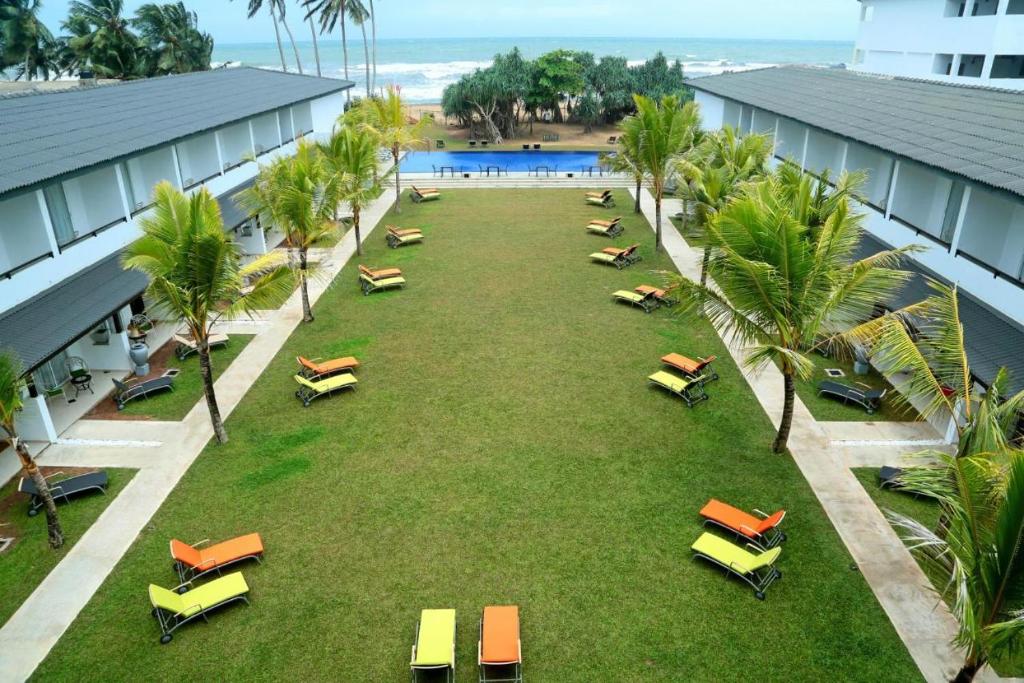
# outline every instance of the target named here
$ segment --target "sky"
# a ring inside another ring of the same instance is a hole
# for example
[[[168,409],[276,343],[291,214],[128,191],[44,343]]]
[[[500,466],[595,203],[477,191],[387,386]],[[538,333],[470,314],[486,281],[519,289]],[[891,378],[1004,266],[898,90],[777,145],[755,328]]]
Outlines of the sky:
[[[376,0],[378,38],[483,37],[588,37],[595,36],[799,39],[806,40],[854,40],[860,3],[856,0],[634,0],[627,2],[604,0]],[[245,20],[246,0],[185,0],[186,6],[198,12],[201,29],[212,34],[217,43],[269,42],[275,38],[268,14]],[[56,33],[69,5],[64,0],[43,0],[42,19]],[[304,15],[297,0],[289,0],[288,16],[295,25]],[[126,13],[130,14],[147,0],[125,0]]]

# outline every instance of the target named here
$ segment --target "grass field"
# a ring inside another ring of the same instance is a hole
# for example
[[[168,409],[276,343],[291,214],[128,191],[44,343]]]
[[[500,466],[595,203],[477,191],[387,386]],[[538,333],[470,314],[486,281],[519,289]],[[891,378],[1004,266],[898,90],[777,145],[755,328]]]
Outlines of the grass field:
[[[644,262],[623,271],[589,262],[588,254],[614,242],[584,232],[586,219],[610,214],[584,205],[576,190],[465,190],[446,192],[441,202],[404,206],[400,224],[424,228],[423,245],[386,250],[382,230],[370,235],[364,256],[348,264],[316,307],[316,322],[298,329],[226,423],[232,440],[201,455],[117,568],[37,672],[40,679],[115,678],[134,670],[152,680],[211,679],[405,680],[416,618],[422,608],[449,607],[458,609],[458,681],[476,681],[476,623],[483,605],[515,603],[521,608],[525,676],[534,681],[718,681],[921,680],[916,668],[792,460],[770,454],[772,428],[715,334],[703,320],[685,322],[612,302],[612,291],[655,280],[648,271],[671,266],[653,253],[653,234],[620,191],[626,233],[613,243],[641,242]],[[251,531],[262,532],[268,553],[264,564],[242,567],[252,589],[252,606],[233,607],[179,633],[163,648],[145,595],[148,582],[173,585],[166,539],[220,539]],[[711,495],[744,507],[786,508],[788,539],[779,565],[784,576],[760,603],[749,588],[692,559],[688,547],[702,531],[698,511]],[[354,354],[361,360],[358,391],[303,407],[293,396],[294,355],[329,357]],[[707,387],[712,399],[693,408],[645,383],[662,354],[718,354],[721,379]],[[357,262],[404,269],[407,289],[363,297],[355,284]]]
[[[853,386],[864,384],[873,389],[889,389],[891,395],[895,392],[885,378],[873,368],[865,375],[855,375],[852,361],[838,358],[828,358],[816,353],[812,353],[807,356],[814,364],[815,368],[811,378],[807,380],[798,380],[796,384],[797,394],[814,417],[820,421],[853,421],[857,422],[876,421],[916,421],[920,416],[909,405],[902,403],[897,404],[889,395],[883,398],[880,409],[869,415],[864,408],[854,403],[847,403],[818,394],[818,387],[821,382],[830,378],[825,373],[825,369],[838,368],[846,374],[836,381]]]
[[[136,471],[121,469],[108,469],[109,486],[106,494],[84,494],[73,498],[69,504],[58,504],[58,513],[65,535],[65,545],[55,552],[48,545],[45,513],[41,512],[32,518],[27,515],[28,497],[16,492],[20,477],[16,477],[0,490],[0,536],[14,536],[17,540],[12,548],[0,556],[0,611],[0,625],[4,624],[53,568],[61,560],[132,477]],[[64,477],[56,477],[55,482]]]

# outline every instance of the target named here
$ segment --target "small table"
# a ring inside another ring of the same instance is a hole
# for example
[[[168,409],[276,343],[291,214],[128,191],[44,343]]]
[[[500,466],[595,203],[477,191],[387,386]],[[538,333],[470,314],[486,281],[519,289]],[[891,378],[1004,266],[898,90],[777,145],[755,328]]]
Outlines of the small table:
[[[489,177],[491,174],[492,169],[499,178],[501,176],[502,170],[500,166],[494,165],[485,167],[481,167],[481,175],[485,174]]]
[[[603,167],[599,166],[581,166],[581,175],[585,173],[592,177],[595,170],[598,172],[600,177],[603,177]]]
[[[548,178],[553,170],[557,175],[557,167],[553,169],[547,166],[541,165],[543,166],[538,166],[531,170],[529,174],[539,177],[539,174],[543,171]]]
[[[453,178],[456,172],[454,166],[440,166],[439,171],[440,177],[444,177],[446,169]]]
[[[76,399],[82,391],[88,390],[90,394],[94,393],[91,387],[91,382],[92,378],[91,374],[78,374],[80,375],[75,375],[70,378],[70,382],[75,389],[75,393]]]

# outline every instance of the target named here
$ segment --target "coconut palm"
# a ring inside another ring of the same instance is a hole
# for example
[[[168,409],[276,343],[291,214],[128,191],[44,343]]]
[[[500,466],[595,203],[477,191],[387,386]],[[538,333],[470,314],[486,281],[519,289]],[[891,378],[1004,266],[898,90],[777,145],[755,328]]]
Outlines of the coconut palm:
[[[30,478],[43,499],[46,518],[49,544],[54,549],[62,547],[64,540],[64,535],[47,481],[40,471],[23,440],[19,438],[15,422],[15,415],[21,411],[23,406],[22,395],[23,385],[21,364],[12,352],[0,351],[0,434],[17,454],[26,477]]]
[[[750,185],[713,216],[706,229],[711,255],[708,269],[718,288],[713,288],[678,275],[668,275],[669,285],[678,292],[682,311],[703,312],[724,334],[751,348],[746,364],[755,369],[773,362],[778,365],[784,377],[784,407],[773,448],[776,453],[785,451],[793,418],[796,379],[810,377],[813,365],[806,354],[821,344],[822,338],[850,330],[870,317],[877,302],[887,300],[909,275],[895,268],[904,250],[885,251],[860,261],[853,258],[860,239],[862,216],[850,212],[849,199],[859,178],[845,175],[839,179],[830,204],[834,209],[821,226],[813,228],[799,219],[804,213],[776,172]],[[818,181],[804,176],[800,196],[812,192],[808,186]]]
[[[641,213],[641,196],[642,186],[645,176],[640,160],[640,131],[638,127],[632,126],[627,130],[620,121],[617,149],[614,154],[601,157],[612,171],[630,175],[635,182],[635,194],[634,213]]]
[[[703,231],[709,219],[723,207],[731,197],[736,195],[745,183],[764,174],[772,151],[773,140],[765,134],[751,133],[745,136],[739,136],[734,128],[727,125],[723,129],[707,135],[691,150],[677,161],[677,171],[683,182],[681,186],[684,197],[695,204],[698,231]],[[701,283],[706,283],[707,267],[710,254],[709,248],[704,248]]]
[[[276,44],[278,48],[282,71],[288,73],[288,67],[285,58],[278,20],[276,6],[276,2],[267,2],[268,13],[270,14],[275,33]],[[263,0],[249,0],[247,10],[247,18],[252,19],[263,7]]]
[[[239,248],[225,233],[218,203],[205,187],[188,197],[165,181],[155,187],[153,213],[140,221],[143,235],[125,249],[124,267],[144,273],[148,278],[147,297],[156,308],[172,318],[181,320],[197,345],[203,388],[214,431],[219,443],[227,442],[227,436],[216,399],[208,338],[212,327],[221,317],[249,314],[291,291],[293,284],[292,273],[274,252],[246,266],[241,265]]]
[[[402,151],[425,147],[429,144],[423,137],[423,132],[428,120],[422,119],[410,125],[398,87],[389,86],[383,97],[364,100],[358,107],[344,116],[345,120],[360,126],[375,136],[380,146],[388,148],[391,152],[395,174],[395,213],[400,213],[401,209],[400,196],[401,196],[399,160]]]
[[[364,61],[366,84],[366,95],[368,99],[373,92],[371,78],[371,63],[369,47],[366,30],[366,21],[371,18],[370,12],[362,2],[361,0],[347,0],[345,4],[352,22],[360,28],[362,35],[364,50]]]
[[[163,4],[149,3],[140,6],[131,22],[132,26],[138,30],[143,45],[148,52],[148,75],[159,75],[209,70],[214,41],[209,34],[202,33],[198,28],[198,18],[195,12],[187,10],[183,2]]]
[[[303,6],[307,12],[306,18],[309,19],[318,14],[321,32],[332,32],[336,24],[340,24],[344,74],[345,79],[349,80],[349,60],[346,29],[346,0],[303,0]],[[351,102],[351,89],[346,89],[346,95],[347,101]]]
[[[634,95],[637,112],[623,120],[621,127],[629,139],[637,139],[636,158],[637,166],[650,186],[655,203],[656,250],[663,249],[661,212],[666,184],[674,172],[675,165],[680,155],[692,148],[696,138],[700,120],[698,107],[694,102],[682,103],[677,97],[667,96],[659,102],[640,95]]]
[[[362,210],[374,199],[380,196],[382,189],[381,182],[396,170],[394,166],[384,174],[380,173],[377,155],[378,141],[376,136],[360,126],[345,125],[336,128],[328,141],[319,143],[319,148],[326,162],[338,181],[338,198],[343,202],[347,203],[352,213],[352,220],[355,233],[357,254],[362,255],[360,220]]]
[[[140,43],[130,29],[130,21],[123,16],[124,6],[123,0],[73,0],[69,5],[69,16],[61,26],[75,35],[68,42],[69,47],[79,54],[81,63],[88,65],[96,74],[103,77],[124,79],[140,76]]]
[[[338,229],[335,219],[339,179],[313,143],[300,138],[295,156],[291,157],[279,157],[266,166],[262,166],[254,185],[240,194],[239,199],[251,214],[261,215],[264,225],[273,225],[284,232],[287,246],[297,254],[299,279],[304,322],[312,322],[314,318],[309,301],[308,286],[310,271],[308,260],[308,249],[318,241],[334,233]]]
[[[313,45],[317,76],[322,78],[322,68],[317,36],[316,28],[311,18],[307,16],[307,22],[309,25],[311,33],[311,37]]]
[[[942,586],[941,594],[948,599],[959,627],[953,643],[966,651],[965,661],[955,679],[955,683],[970,683],[982,667],[1017,648],[1024,629],[1024,560],[1024,450],[1005,450],[961,457],[945,454],[933,454],[938,460],[935,466],[911,468],[902,476],[901,485],[905,491],[930,496],[938,501],[944,522],[941,532],[933,530],[910,518],[890,511],[887,515],[928,573]]]
[[[377,43],[376,20],[376,15],[374,5],[374,0],[369,0],[369,14],[371,22],[372,40],[372,77],[371,92],[376,92],[377,74]]]
[[[286,10],[287,8],[285,0],[268,0],[268,3],[275,8],[277,17],[287,34],[295,56],[298,72],[304,74],[301,57],[291,30],[286,18]],[[254,2],[258,2],[261,0],[250,0],[250,5]]]
[[[40,19],[39,14],[42,3],[38,0],[11,0],[0,5],[0,44],[3,48],[0,52],[0,69],[12,66],[18,67],[17,75],[29,80],[41,73],[45,80],[49,79],[51,59],[56,43],[54,37]]]

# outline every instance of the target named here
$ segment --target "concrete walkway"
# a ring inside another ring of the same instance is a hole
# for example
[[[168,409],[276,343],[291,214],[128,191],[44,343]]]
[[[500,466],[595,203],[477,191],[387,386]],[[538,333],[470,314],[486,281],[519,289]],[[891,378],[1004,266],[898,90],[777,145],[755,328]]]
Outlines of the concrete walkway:
[[[0,681],[22,681],[28,678],[78,615],[213,436],[205,401],[200,399],[182,422],[158,422],[82,420],[62,435],[62,440],[46,449],[38,461],[45,466],[126,467],[139,469],[137,474],[0,630]],[[298,291],[277,311],[266,313],[261,323],[243,331],[257,334],[216,382],[217,401],[226,420],[302,320]],[[311,304],[317,301],[355,251],[355,234],[351,230],[334,248],[324,254],[319,277],[310,285]],[[362,231],[364,243],[393,202],[393,194],[387,192],[362,213]]]
[[[925,678],[932,683],[949,681],[963,660],[950,644],[957,625],[946,607],[929,589],[929,582],[901,541],[850,470],[848,463],[859,460],[850,450],[833,446],[833,435],[856,433],[857,426],[839,427],[827,422],[828,430],[815,420],[797,396],[789,447],[794,459]],[[743,366],[748,351],[734,340],[723,336],[729,351],[774,426],[779,426],[783,404],[783,375],[773,366],[754,373]],[[668,219],[662,225],[663,241],[666,251],[682,274],[692,279],[699,279],[702,251],[688,245]],[[868,434],[884,437],[898,435],[920,439],[922,434],[937,438],[926,426],[890,428],[886,426],[868,430]],[[654,229],[654,200],[647,191],[642,191],[641,209]],[[1000,680],[990,669],[978,680]],[[671,205],[671,212],[679,211],[679,203]],[[885,458],[894,454],[890,451],[884,451]],[[663,205],[663,216],[669,214]]]

